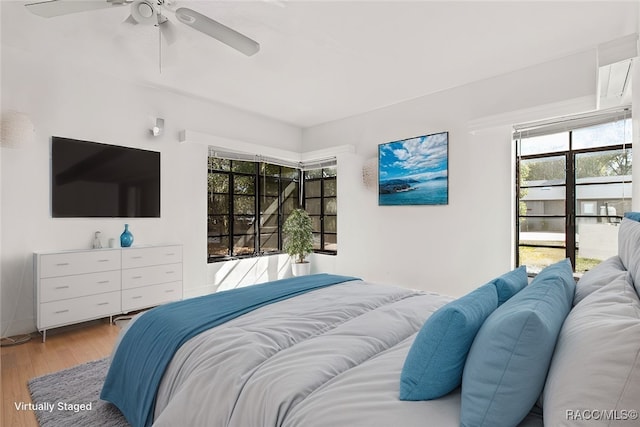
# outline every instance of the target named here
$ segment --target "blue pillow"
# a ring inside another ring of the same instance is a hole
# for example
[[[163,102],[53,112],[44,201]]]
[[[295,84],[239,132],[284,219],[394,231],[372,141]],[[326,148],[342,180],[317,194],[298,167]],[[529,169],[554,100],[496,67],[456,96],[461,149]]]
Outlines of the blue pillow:
[[[486,320],[478,332],[469,352],[463,373],[461,399],[461,427],[511,427],[517,425],[526,417],[541,393],[559,332],[572,304],[575,287],[571,265],[567,259],[546,268],[534,278],[531,284],[494,311]]]
[[[628,212],[624,213],[624,217],[625,217],[634,221],[636,221],[640,222],[640,212]]]
[[[452,391],[460,385],[462,378],[462,372],[469,349],[477,332],[485,320],[497,307],[498,299],[496,288],[491,284],[487,284],[458,299],[447,304],[439,309],[429,317],[417,335],[410,349],[401,372],[400,387],[400,400],[428,400],[440,397]]]
[[[521,266],[493,280],[493,282],[496,288],[498,296],[498,305],[501,305],[528,285],[528,278],[526,270],[526,266]]]

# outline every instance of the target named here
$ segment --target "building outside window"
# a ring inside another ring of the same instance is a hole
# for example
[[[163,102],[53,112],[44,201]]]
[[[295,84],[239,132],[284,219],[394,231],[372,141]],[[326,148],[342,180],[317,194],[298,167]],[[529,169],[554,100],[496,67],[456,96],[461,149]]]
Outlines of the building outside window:
[[[529,272],[536,273],[546,266],[566,258],[570,258],[575,272],[580,274],[617,253],[618,226],[624,213],[631,210],[631,185],[632,155],[630,111],[625,110],[594,116],[588,116],[541,125],[516,127],[514,138],[517,145],[516,180],[518,199],[516,217],[516,265],[527,265]]]
[[[336,167],[326,167],[304,171],[304,165],[283,165],[269,162],[225,158],[211,151],[208,160],[208,262],[214,262],[239,258],[281,253],[283,245],[282,227],[289,214],[295,209],[303,207],[309,212],[314,222],[315,250],[325,253],[336,253],[337,214]],[[302,195],[301,182],[303,183],[305,196]]]

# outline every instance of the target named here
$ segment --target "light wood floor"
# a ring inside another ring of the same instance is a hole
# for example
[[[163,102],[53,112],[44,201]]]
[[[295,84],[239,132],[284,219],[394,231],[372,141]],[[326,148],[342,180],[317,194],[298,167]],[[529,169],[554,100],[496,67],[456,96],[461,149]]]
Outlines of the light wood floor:
[[[30,394],[27,385],[27,381],[32,378],[57,371],[90,361],[103,358],[111,354],[116,338],[120,330],[117,326],[110,324],[108,319],[78,325],[68,328],[48,331],[46,342],[42,343],[40,334],[34,334],[28,343],[1,348],[1,383],[0,400],[2,401],[0,425],[10,427],[38,427],[34,412],[16,410],[15,404],[21,402],[31,402]]]

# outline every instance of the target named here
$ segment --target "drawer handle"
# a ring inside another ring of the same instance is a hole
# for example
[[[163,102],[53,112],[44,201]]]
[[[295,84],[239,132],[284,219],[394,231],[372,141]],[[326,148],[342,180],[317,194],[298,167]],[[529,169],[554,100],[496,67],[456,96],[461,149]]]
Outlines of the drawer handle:
[[[132,279],[140,279],[144,276],[139,276],[140,275],[136,276],[132,276]]]
[[[169,256],[173,256],[176,254],[174,253],[167,253],[164,255]]]
[[[173,274],[176,272],[172,270],[173,271],[166,271],[166,274]]]
[[[165,290],[165,293],[172,293],[176,291],[172,289],[171,289],[169,290]]]
[[[143,297],[141,296],[133,296],[132,299],[140,299]]]
[[[101,306],[109,305],[109,303],[107,302],[101,302],[103,303],[99,303],[96,305]]]
[[[105,280],[97,282],[99,284],[106,284],[110,282],[109,280]]]
[[[144,257],[142,256],[133,256],[130,258],[135,259],[141,259]]]
[[[61,289],[67,289],[70,287],[67,285],[63,285],[65,286],[59,286],[55,288],[56,290]]]
[[[58,263],[55,265],[61,267],[63,266],[67,266],[70,264],[67,262],[63,262],[65,263]]]
[[[69,312],[69,309],[65,309],[65,310],[56,311],[55,314],[61,314]]]
[[[98,260],[96,261],[101,263],[104,262],[108,262],[111,260],[107,259],[99,259],[101,260]]]

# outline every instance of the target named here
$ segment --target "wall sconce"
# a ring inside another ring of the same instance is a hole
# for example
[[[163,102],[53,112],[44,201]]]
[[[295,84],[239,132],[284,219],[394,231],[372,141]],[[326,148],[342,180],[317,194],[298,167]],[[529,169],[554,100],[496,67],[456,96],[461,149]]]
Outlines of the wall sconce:
[[[378,158],[374,157],[366,160],[363,165],[362,173],[363,177],[363,182],[366,188],[372,190],[377,189],[378,179]]]
[[[160,118],[156,118],[156,122],[155,126],[151,129],[153,136],[158,136],[162,134],[164,129],[164,119]]]
[[[14,111],[7,111],[2,113],[0,124],[0,144],[4,147],[15,147],[30,142],[33,138],[34,126],[27,114]]]

